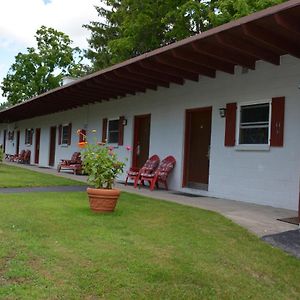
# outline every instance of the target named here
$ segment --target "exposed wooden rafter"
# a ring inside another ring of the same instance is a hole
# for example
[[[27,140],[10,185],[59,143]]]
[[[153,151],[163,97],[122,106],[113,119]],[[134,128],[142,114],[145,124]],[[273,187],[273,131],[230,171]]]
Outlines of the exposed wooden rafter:
[[[292,41],[269,30],[258,26],[254,24],[243,24],[242,27],[244,35],[248,37],[272,48],[276,48],[286,53],[288,53],[298,58],[300,58],[300,44],[297,44]]]
[[[230,63],[227,62],[221,59],[211,57],[211,56],[204,54],[198,53],[194,51],[191,49],[179,49],[177,50],[172,50],[172,53],[175,58],[191,62],[195,64],[200,64],[198,65],[209,67],[209,68],[225,72],[230,74],[234,74],[234,64]]]
[[[217,34],[216,37],[217,41],[225,47],[228,48],[233,49],[242,53],[258,59],[264,60],[270,63],[275,65],[279,65],[280,63],[280,56],[277,54],[262,47],[260,47],[240,37],[234,37],[228,34]]]
[[[255,59],[246,55],[237,52],[232,50],[226,49],[221,45],[217,42],[218,43],[196,43],[192,44],[193,49],[197,52],[203,54],[219,59],[221,59],[229,63],[231,63],[235,65],[239,65],[253,70],[255,69]]]
[[[182,70],[186,72],[190,72],[196,74],[195,78],[198,78],[198,74],[213,78],[215,78],[217,72],[213,69],[205,66],[201,66],[192,62],[186,61],[183,60],[179,58],[179,59],[172,56],[172,53],[168,54],[161,55],[156,58],[158,62],[162,63],[162,64]]]

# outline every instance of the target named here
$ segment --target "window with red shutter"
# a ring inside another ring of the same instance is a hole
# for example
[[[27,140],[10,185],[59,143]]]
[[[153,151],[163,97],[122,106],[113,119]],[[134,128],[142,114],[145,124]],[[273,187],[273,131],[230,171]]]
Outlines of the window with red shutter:
[[[71,145],[72,129],[72,125],[70,122],[69,124],[61,125],[59,127],[59,144],[66,145]]]
[[[283,147],[284,123],[285,97],[277,97],[272,99],[272,101],[256,102],[245,103],[239,104],[237,116],[238,116],[238,131],[238,139],[236,144],[245,146],[250,145],[262,145],[276,147]],[[226,112],[226,118],[227,116],[227,110]]]
[[[107,127],[107,143],[114,144],[118,144],[119,140],[119,119],[111,119],[113,120],[108,120]]]

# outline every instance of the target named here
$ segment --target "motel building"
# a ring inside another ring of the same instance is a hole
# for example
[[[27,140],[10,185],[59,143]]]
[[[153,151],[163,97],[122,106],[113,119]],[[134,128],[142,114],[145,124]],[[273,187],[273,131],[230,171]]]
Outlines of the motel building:
[[[162,159],[169,155],[176,157],[176,166],[168,179],[169,188],[175,191],[248,202],[296,210],[299,202],[300,149],[300,2],[292,0],[231,22],[123,62],[66,84],[0,112],[0,142],[6,154],[18,154],[22,150],[31,150],[30,164],[42,167],[56,168],[61,159],[71,158],[74,152],[79,151],[77,129],[85,132],[89,142],[107,140],[108,145],[113,146],[120,159],[128,158],[127,167],[141,167],[150,155],[156,154]],[[129,155],[126,149],[127,144],[133,148]],[[125,181],[125,173],[118,180]]]

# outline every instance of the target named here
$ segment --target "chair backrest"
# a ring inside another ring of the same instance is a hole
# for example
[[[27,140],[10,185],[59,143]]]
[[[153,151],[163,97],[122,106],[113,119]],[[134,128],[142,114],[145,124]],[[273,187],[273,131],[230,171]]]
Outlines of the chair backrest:
[[[26,151],[25,150],[21,150],[21,152],[19,154],[19,158],[22,159],[23,159]]]
[[[158,155],[154,155],[149,158],[141,169],[140,172],[145,173],[150,173],[148,174],[155,172],[158,167],[160,162],[160,157],[159,159]]]
[[[24,159],[22,159],[26,162],[30,162],[31,151],[30,150],[26,150],[24,155]]]
[[[160,177],[164,177],[166,178],[175,166],[176,162],[176,159],[172,156],[168,156],[162,160],[157,169],[158,174]]]
[[[81,163],[81,153],[79,152],[74,152],[71,158],[71,163]]]

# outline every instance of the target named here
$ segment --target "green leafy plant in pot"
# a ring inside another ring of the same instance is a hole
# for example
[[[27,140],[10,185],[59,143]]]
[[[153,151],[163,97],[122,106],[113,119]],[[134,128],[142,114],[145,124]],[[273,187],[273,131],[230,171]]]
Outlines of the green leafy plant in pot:
[[[81,153],[83,164],[83,170],[88,176],[88,181],[89,187],[87,189],[91,209],[96,212],[110,212],[114,210],[121,191],[113,187],[116,177],[122,173],[125,163],[118,160],[117,154],[114,152],[114,147],[109,147],[104,143],[91,144],[85,141],[78,146],[85,149]],[[128,146],[125,149],[130,150]]]

